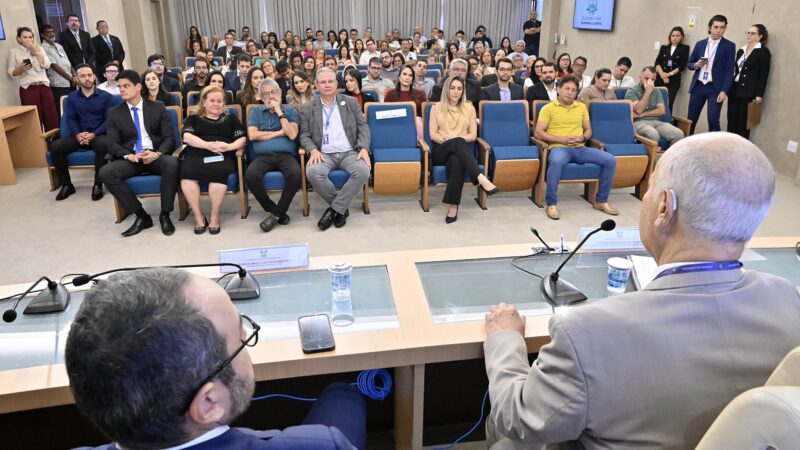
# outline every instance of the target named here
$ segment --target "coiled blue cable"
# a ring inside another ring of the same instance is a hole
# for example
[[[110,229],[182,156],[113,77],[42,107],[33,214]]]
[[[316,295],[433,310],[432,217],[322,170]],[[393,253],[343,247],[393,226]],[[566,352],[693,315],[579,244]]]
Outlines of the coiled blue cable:
[[[383,401],[391,392],[393,383],[391,376],[386,369],[372,369],[359,372],[356,383],[353,383],[363,395],[374,400]],[[253,398],[250,400],[255,401],[273,398],[285,398],[298,401],[310,402],[314,402],[318,400],[317,398],[311,398],[297,397],[285,394],[270,394]],[[380,386],[376,381],[380,377]]]

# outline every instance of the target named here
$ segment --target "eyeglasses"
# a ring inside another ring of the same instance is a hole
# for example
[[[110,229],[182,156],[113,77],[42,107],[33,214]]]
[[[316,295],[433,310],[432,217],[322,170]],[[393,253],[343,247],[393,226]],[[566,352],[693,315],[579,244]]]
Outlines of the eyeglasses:
[[[510,68],[498,68],[497,71],[500,72],[510,72],[513,70]]]
[[[534,65],[535,70],[536,69],[540,69],[543,68],[543,65]]]
[[[747,35],[749,36],[758,35],[758,32],[755,32],[747,31],[746,34]]]
[[[106,70],[105,73],[110,74],[118,73],[118,70]]]
[[[232,362],[245,347],[252,347],[256,345],[258,341],[258,334],[261,327],[254,321],[246,315],[240,315],[242,326],[247,336],[245,340],[241,341],[241,345],[208,376],[197,387],[198,391],[201,387],[215,378]]]

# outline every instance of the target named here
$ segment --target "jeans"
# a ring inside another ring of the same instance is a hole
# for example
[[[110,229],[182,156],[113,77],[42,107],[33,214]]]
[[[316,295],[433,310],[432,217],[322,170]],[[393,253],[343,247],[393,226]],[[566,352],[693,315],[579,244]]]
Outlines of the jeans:
[[[601,150],[582,146],[577,148],[561,147],[554,147],[549,150],[546,177],[546,205],[557,205],[557,190],[564,167],[571,162],[580,164],[587,163],[594,163],[601,167],[599,190],[596,201],[601,204],[607,201],[615,174],[616,160],[613,155]]]

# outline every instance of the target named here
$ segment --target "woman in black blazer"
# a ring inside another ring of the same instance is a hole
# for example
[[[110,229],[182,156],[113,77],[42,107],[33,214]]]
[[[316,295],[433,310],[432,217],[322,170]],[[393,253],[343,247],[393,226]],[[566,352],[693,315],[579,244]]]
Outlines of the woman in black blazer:
[[[738,50],[736,54],[736,64],[734,70],[734,80],[728,100],[728,131],[749,139],[750,131],[747,127],[748,104],[752,102],[760,104],[763,98],[770,69],[771,54],[766,45],[768,37],[768,32],[765,26],[761,24],[757,24],[750,27],[747,32],[747,44]]]
[[[669,44],[661,46],[657,57],[654,64],[658,76],[655,81],[656,86],[666,86],[669,94],[669,102],[670,110],[673,109],[675,99],[680,87],[681,81],[681,73],[686,67],[690,51],[689,45],[682,44],[684,37],[684,32],[681,26],[672,27],[668,40]]]

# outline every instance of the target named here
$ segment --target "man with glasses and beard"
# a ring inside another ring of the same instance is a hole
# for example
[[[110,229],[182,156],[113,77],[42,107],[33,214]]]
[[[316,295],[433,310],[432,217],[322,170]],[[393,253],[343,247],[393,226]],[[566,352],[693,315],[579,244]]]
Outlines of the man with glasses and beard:
[[[479,103],[482,98],[481,82],[468,73],[468,62],[460,58],[452,60],[447,72],[447,76],[442,79],[439,84],[433,87],[431,94],[430,101],[439,101],[442,94],[442,90],[447,78],[451,76],[458,76],[465,80],[465,87],[467,99],[472,102],[477,112]]]
[[[66,367],[77,410],[114,443],[97,448],[105,450],[179,447],[183,449],[265,449],[310,448],[363,449],[365,437],[365,408],[363,399],[355,388],[343,383],[332,384],[324,390],[302,425],[283,430],[259,431],[229,427],[230,423],[246,411],[255,387],[253,366],[246,347],[256,345],[260,327],[250,318],[239,313],[224,290],[213,281],[178,269],[157,268],[119,274],[100,282],[87,293],[70,329],[65,352]]]

